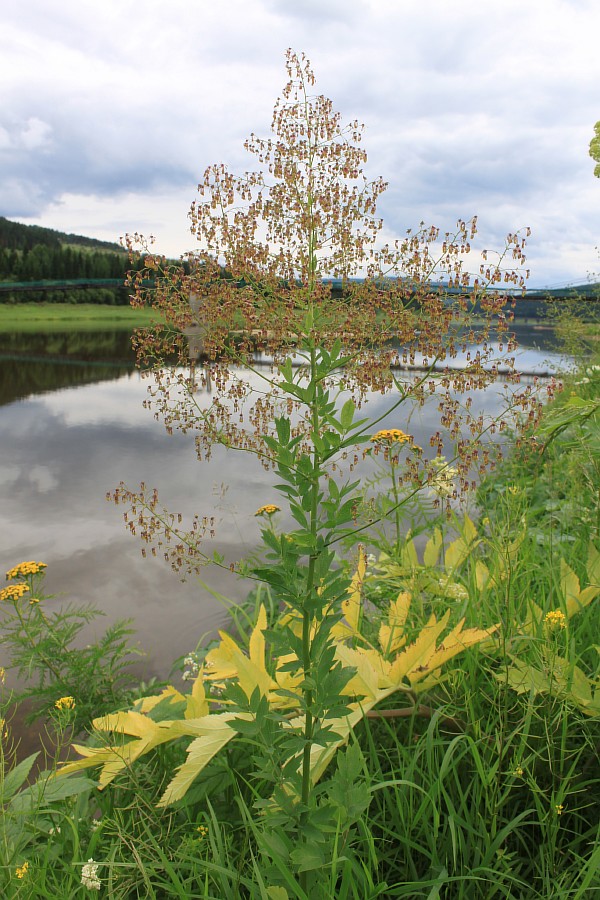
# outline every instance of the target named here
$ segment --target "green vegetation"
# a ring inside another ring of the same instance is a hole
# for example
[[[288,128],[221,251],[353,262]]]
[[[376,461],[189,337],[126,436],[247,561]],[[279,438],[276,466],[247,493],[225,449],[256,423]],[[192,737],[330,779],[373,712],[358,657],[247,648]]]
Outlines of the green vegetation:
[[[34,225],[26,225],[11,221],[0,215],[0,247],[6,250],[30,251],[37,246],[43,246],[56,249],[66,246],[75,246],[112,253],[119,253],[123,256],[123,249],[118,243],[107,242],[85,236],[61,232],[56,230]]]
[[[208,515],[187,524],[160,506],[156,489],[119,486],[112,497],[127,506],[126,526],[182,573],[198,573],[206,564],[235,569],[249,584],[248,602],[232,611],[232,632],[190,649],[180,663],[184,683],[131,687],[123,625],[85,652],[76,650],[82,612],[55,608],[43,592],[43,563],[25,562],[11,569],[0,599],[9,664],[36,677],[31,687],[57,749],[44,772],[27,785],[36,758],[12,764],[8,728],[4,728],[1,802],[0,887],[10,897],[73,897],[84,888],[115,898],[316,898],[574,898],[582,900],[600,888],[598,807],[600,723],[597,646],[600,610],[599,491],[600,365],[591,359],[544,416],[539,396],[514,380],[497,420],[472,409],[470,391],[489,385],[485,348],[491,331],[507,334],[501,299],[486,290],[500,281],[520,285],[525,239],[514,232],[476,285],[466,267],[477,226],[460,221],[452,234],[425,227],[378,251],[376,201],[386,185],[362,180],[361,128],[355,121],[345,128],[326,97],[312,95],[314,78],[308,59],[287,51],[288,82],[275,108],[271,141],[252,136],[246,146],[271,173],[233,176],[221,164],[207,168],[191,218],[202,248],[186,270],[148,252],[130,281],[136,304],[160,312],[161,323],[135,335],[139,361],[151,367],[153,405],[170,431],[192,432],[203,463],[215,445],[252,454],[279,479],[256,513],[263,527],[258,553],[231,565],[206,545],[214,524]],[[455,323],[477,303],[487,316],[468,336],[482,348],[468,369],[438,374],[433,365],[457,356]],[[441,416],[426,447],[418,447],[410,433],[411,416],[433,398]],[[430,359],[431,369],[413,380],[389,366],[404,359]],[[389,397],[384,414],[370,420],[361,404],[368,391]],[[190,336],[204,344],[205,366],[186,375]],[[240,378],[240,365],[251,368],[256,344],[273,358],[273,366]],[[503,464],[489,434],[510,429],[512,452]],[[475,472],[483,477],[474,512],[464,512]],[[466,290],[444,303],[432,279]],[[71,731],[76,742],[67,763],[58,763]],[[333,297],[326,276],[343,279],[342,296]],[[291,531],[277,525],[283,507],[292,515]],[[199,397],[198,386],[211,380],[213,392]],[[372,279],[352,280],[366,266]]]
[[[367,636],[375,646],[401,595],[411,594],[410,612],[395,637],[416,638],[434,614],[495,630],[489,640],[446,663],[445,677],[414,695],[409,683],[403,701],[382,702],[356,725],[349,746],[330,767],[329,804],[335,810],[337,826],[318,838],[328,863],[318,871],[321,895],[331,897],[389,897],[498,898],[588,898],[600,889],[598,790],[600,786],[600,687],[596,639],[600,625],[598,542],[600,366],[588,362],[547,410],[536,432],[540,449],[534,456],[514,450],[478,491],[478,525],[461,516],[450,524],[444,515],[431,524],[425,557],[409,538],[396,549],[374,545],[360,584],[360,608],[350,593],[340,625]],[[16,768],[10,750],[10,724],[4,726],[0,877],[5,896],[40,898],[76,896],[84,876],[108,897],[303,897],[296,885],[273,890],[289,852],[272,836],[273,869],[260,862],[262,819],[256,800],[269,794],[268,748],[247,728],[196,775],[179,801],[158,805],[174,775],[193,759],[186,736],[186,709],[202,702],[201,689],[215,706],[224,659],[238,663],[228,680],[239,685],[240,664],[253,671],[263,607],[275,628],[266,638],[283,633],[274,592],[259,587],[236,613],[237,641],[198,647],[179,663],[193,691],[123,682],[114,709],[136,709],[138,719],[101,718],[85,752],[96,746],[102,763],[122,728],[121,762],[101,792],[94,772],[55,779],[56,757],[27,787],[27,774],[36,760],[29,758]],[[76,730],[90,727],[89,679],[81,679],[81,659],[72,648],[69,612],[55,616],[56,602],[44,597],[40,575],[22,575],[9,583],[32,585],[21,597],[3,598],[2,607],[12,621],[19,603],[27,628],[2,632],[10,657],[45,674],[44,700],[52,744],[64,749],[77,715]],[[147,738],[180,722],[182,737],[161,744]],[[60,681],[43,659],[61,647]],[[45,612],[52,631],[37,628],[33,637],[28,622]],[[277,512],[267,508],[264,521],[275,535]],[[365,645],[337,634],[340,647]],[[277,660],[268,650],[264,665],[272,673]],[[98,715],[110,707],[105,698],[96,697]],[[116,729],[109,745],[102,729]],[[311,827],[318,836],[323,812]],[[144,757],[130,752],[142,742]],[[132,691],[142,698],[130,707]]]
[[[129,329],[148,325],[157,319],[156,312],[151,309],[112,306],[108,307],[95,304],[64,304],[24,303],[19,305],[0,304],[0,333],[5,332],[73,331],[96,330],[103,327],[107,330]]]
[[[119,245],[39,227],[19,224],[0,217],[0,304],[40,302],[51,303],[89,303],[126,305],[129,300],[122,283],[129,264],[127,254]],[[73,279],[88,283],[78,289],[60,285]],[[36,289],[33,285],[42,282],[58,282],[53,288]],[[27,283],[32,283],[32,289],[27,288]],[[112,285],[105,282],[117,282]]]
[[[596,177],[600,177],[600,122],[597,122],[594,128],[595,135],[590,142],[589,151],[590,156],[592,157],[597,164],[594,170],[594,174]]]

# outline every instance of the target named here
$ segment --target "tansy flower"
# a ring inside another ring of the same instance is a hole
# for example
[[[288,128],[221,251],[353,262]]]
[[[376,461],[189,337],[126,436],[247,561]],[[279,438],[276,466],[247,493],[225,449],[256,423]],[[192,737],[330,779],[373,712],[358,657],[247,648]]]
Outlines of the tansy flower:
[[[546,614],[544,620],[548,627],[553,628],[555,627],[560,628],[566,628],[567,622],[565,614],[560,610],[552,610]]]
[[[7,580],[11,580],[20,577],[25,577],[29,575],[33,575],[38,574],[47,567],[44,562],[27,561],[19,564],[7,572],[6,575]]]
[[[273,504],[268,504],[263,506],[262,506],[256,511],[255,516],[272,516],[275,512],[281,511],[279,507]]]
[[[383,429],[374,434],[370,439],[372,443],[406,443],[412,441],[412,436],[408,435],[399,429]]]
[[[29,862],[25,861],[22,866],[17,867],[15,872],[17,879],[24,879],[27,874],[29,867]]]
[[[75,699],[71,696],[66,696],[58,699],[55,703],[55,708],[60,710],[67,709],[75,709]]]
[[[12,585],[0,590],[0,601],[10,601],[14,602],[22,598],[29,590],[28,584],[20,584]]]

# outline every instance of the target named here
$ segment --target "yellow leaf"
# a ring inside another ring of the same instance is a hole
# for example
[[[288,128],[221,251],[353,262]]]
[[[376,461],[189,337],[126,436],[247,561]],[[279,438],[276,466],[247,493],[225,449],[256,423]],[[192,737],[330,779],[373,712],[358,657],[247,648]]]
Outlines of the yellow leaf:
[[[236,734],[235,730],[229,725],[228,720],[232,718],[232,714],[216,714],[199,721],[197,730],[202,734],[190,743],[187,749],[188,758],[177,770],[176,774],[167,787],[158,804],[159,807],[164,807],[182,798],[198,775],[210,761]]]
[[[264,632],[267,627],[267,616],[265,607],[261,603],[257,618],[257,622],[250,637],[249,644],[249,656],[251,661],[260,668],[265,669],[265,645]]]
[[[449,609],[438,623],[433,614],[415,641],[401,653],[391,665],[389,673],[389,677],[394,684],[400,685],[404,677],[408,677],[412,682],[412,673],[417,674],[415,670],[420,669],[427,670],[429,660],[435,650],[435,644],[437,639],[446,626],[450,616]]]
[[[348,597],[342,601],[341,607],[345,619],[335,624],[331,631],[331,636],[338,640],[344,640],[352,637],[359,636],[359,629],[362,589],[366,572],[366,555],[361,551],[357,568],[348,590]]]
[[[352,648],[340,643],[336,648],[336,657],[344,667],[355,667],[357,671],[346,685],[344,689],[344,695],[351,696],[376,697],[381,681],[386,679],[386,668],[389,669],[389,665],[377,651],[371,651],[360,648]],[[388,678],[385,683],[390,683]]]
[[[418,556],[414,542],[407,534],[407,538],[400,552],[400,559],[402,566],[403,566],[411,570],[416,569],[419,565]]]
[[[575,600],[575,612],[577,608],[577,603],[580,592],[580,583],[578,578],[571,568],[567,564],[564,559],[560,559],[561,583],[561,588],[567,607],[572,606]]]
[[[158,729],[159,725],[146,716],[136,711],[129,710],[115,713],[94,719],[92,724],[95,729],[99,731],[112,732],[120,733],[144,739],[150,739],[154,736]]]
[[[168,685],[162,690],[160,694],[151,696],[145,697],[136,704],[136,708],[139,712],[146,713],[150,711],[157,705],[167,699],[173,702],[181,701],[186,699],[185,695],[178,691],[174,686]]]
[[[481,561],[477,559],[475,566],[475,573],[477,589],[482,592],[487,585],[490,578],[490,573],[488,567]]]
[[[531,599],[528,603],[528,614],[525,621],[521,627],[521,631],[525,634],[534,634],[542,621],[543,615],[542,609]]]
[[[467,544],[472,544],[476,540],[477,536],[477,530],[474,524],[467,514],[465,514],[463,519],[462,532],[463,535]]]
[[[394,653],[406,643],[406,638],[403,633],[404,628],[410,608],[412,597],[410,592],[400,592],[397,598],[390,605],[388,616],[388,624],[382,623],[379,630],[379,643],[383,652],[387,655]]]
[[[186,709],[184,714],[186,719],[200,718],[209,714],[209,707],[204,686],[204,671],[202,667],[193,683],[190,695],[186,697],[187,703]]]
[[[588,550],[587,571],[589,581],[591,585],[600,588],[600,553],[596,548],[593,543],[590,543]]]
[[[443,537],[442,532],[439,528],[435,528],[432,537],[427,542],[425,547],[423,560],[425,566],[431,567],[435,566],[438,561],[439,556],[443,541]]]
[[[233,648],[237,649],[237,645],[228,635],[223,632],[218,632],[222,642],[206,654],[205,661],[206,672],[205,675],[206,679],[219,681],[236,676],[236,669],[233,659]]]
[[[464,623],[464,618],[443,640],[430,659],[427,667],[431,671],[441,667],[446,662],[467,648],[488,639],[499,628],[498,624],[486,629],[470,628],[463,631],[462,627]]]

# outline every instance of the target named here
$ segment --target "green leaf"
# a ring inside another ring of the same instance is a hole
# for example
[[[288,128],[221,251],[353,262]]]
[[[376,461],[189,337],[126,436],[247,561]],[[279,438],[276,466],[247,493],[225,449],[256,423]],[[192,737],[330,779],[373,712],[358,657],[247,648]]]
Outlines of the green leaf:
[[[51,772],[43,772],[36,782],[14,796],[10,805],[12,810],[21,812],[31,810],[39,810],[48,804],[64,800],[95,788],[97,783],[84,776],[77,776],[67,779],[50,779]]]
[[[344,431],[348,431],[352,424],[355,411],[355,405],[352,399],[348,399],[344,404],[340,413],[340,422]]]
[[[294,849],[290,855],[292,860],[296,865],[299,872],[316,870],[323,867],[326,863],[325,855],[322,848],[316,842],[310,842]]]
[[[39,754],[39,751],[25,758],[9,772],[0,783],[0,802],[7,802],[17,791],[27,779],[33,765]]]

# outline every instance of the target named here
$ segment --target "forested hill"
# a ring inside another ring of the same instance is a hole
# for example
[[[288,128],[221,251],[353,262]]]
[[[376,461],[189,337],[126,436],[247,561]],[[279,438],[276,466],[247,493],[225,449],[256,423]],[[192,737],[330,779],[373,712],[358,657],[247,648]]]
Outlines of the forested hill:
[[[125,253],[119,244],[74,234],[69,234],[52,229],[33,225],[27,225],[11,221],[0,215],[0,247],[9,250],[30,250],[35,246],[41,245],[53,248],[58,248],[64,245],[75,245],[115,253]]]
[[[0,216],[0,303],[49,302],[127,304],[129,300],[127,291],[123,285],[126,272],[131,265],[126,251],[117,244],[37,226],[19,224]]]

